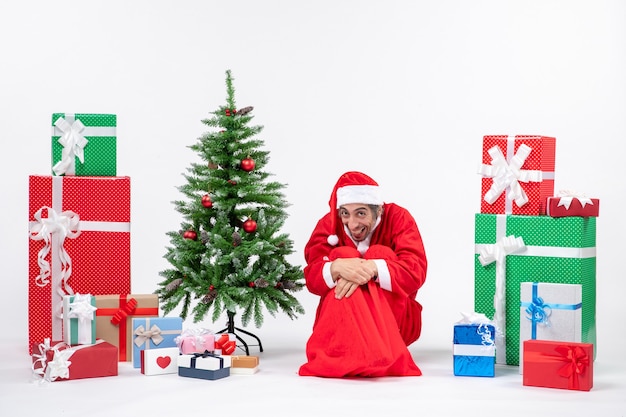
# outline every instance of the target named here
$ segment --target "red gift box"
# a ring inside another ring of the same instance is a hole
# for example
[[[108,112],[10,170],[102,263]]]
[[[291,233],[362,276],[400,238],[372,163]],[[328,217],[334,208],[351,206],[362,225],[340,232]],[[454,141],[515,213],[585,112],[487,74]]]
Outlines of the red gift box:
[[[92,295],[130,293],[130,177],[121,177],[29,176],[29,227],[30,231],[29,248],[29,349],[36,343],[47,338],[58,341],[63,339],[61,313],[63,295],[77,293]]]
[[[31,345],[33,365],[33,371],[49,382],[56,381],[112,376],[118,375],[117,347],[103,340],[98,340],[96,344],[71,346],[61,342],[52,342],[46,341],[41,344],[35,344]]]
[[[491,214],[542,215],[546,213],[545,204],[547,197],[554,195],[555,148],[556,139],[552,137],[519,135],[515,136],[484,136],[483,141],[482,164],[478,172],[482,175],[481,207],[480,213]]]
[[[523,385],[573,390],[588,391],[593,387],[593,344],[583,343],[542,340],[525,340],[523,344]]]
[[[546,214],[552,217],[566,217],[570,216],[589,217],[599,217],[599,199],[580,196],[569,193],[564,193],[561,195],[547,198],[546,209]]]

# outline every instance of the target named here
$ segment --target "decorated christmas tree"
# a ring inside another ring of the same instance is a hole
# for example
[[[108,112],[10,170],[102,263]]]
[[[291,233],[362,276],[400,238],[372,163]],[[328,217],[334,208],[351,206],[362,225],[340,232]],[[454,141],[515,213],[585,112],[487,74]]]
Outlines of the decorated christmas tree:
[[[189,147],[200,155],[202,163],[192,163],[184,176],[187,182],[178,188],[186,199],[173,202],[176,209],[182,216],[181,230],[169,232],[170,244],[164,256],[172,266],[159,274],[164,278],[157,290],[165,314],[180,306],[182,319],[192,314],[194,322],[202,321],[212,311],[211,320],[215,323],[225,311],[228,316],[228,331],[234,332],[234,317],[238,312],[242,323],[245,327],[252,320],[257,328],[263,324],[264,310],[275,316],[275,312],[283,312],[293,319],[305,311],[293,293],[304,287],[302,269],[287,262],[287,256],[293,253],[293,243],[287,234],[280,231],[287,217],[285,209],[289,206],[282,191],[286,185],[268,179],[273,175],[265,171],[269,153],[263,150],[264,142],[257,136],[264,127],[251,125],[253,107],[236,108],[233,80],[229,69],[226,73],[227,98],[225,106],[221,106],[202,122],[211,129]]]

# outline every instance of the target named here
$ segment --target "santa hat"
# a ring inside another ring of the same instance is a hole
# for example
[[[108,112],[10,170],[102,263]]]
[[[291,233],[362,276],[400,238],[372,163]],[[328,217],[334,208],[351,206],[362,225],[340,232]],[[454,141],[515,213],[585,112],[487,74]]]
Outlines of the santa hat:
[[[335,185],[329,202],[331,217],[331,227],[336,233],[328,236],[327,241],[330,245],[335,246],[338,244],[339,240],[338,236],[341,232],[343,228],[342,222],[338,221],[338,213],[337,209],[341,206],[346,204],[359,203],[371,205],[382,205],[383,201],[379,193],[379,186],[372,178],[360,172],[353,171],[345,173],[340,177]]]

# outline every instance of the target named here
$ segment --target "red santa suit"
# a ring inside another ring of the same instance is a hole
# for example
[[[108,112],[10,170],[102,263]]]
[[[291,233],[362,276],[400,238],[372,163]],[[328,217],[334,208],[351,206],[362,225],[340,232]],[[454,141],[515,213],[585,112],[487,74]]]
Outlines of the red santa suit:
[[[312,333],[306,345],[307,362],[300,367],[299,375],[330,377],[366,377],[422,375],[406,347],[419,338],[421,331],[421,306],[415,299],[418,290],[425,281],[427,262],[421,235],[414,219],[407,210],[395,204],[382,202],[378,194],[378,183],[360,172],[348,172],[340,177],[331,196],[329,213],[319,220],[305,248],[306,265],[304,273],[308,290],[320,297]],[[358,257],[374,260],[378,268],[378,275],[348,298],[336,299],[334,295],[334,283],[330,274],[330,263],[336,258]],[[370,234],[364,241],[354,243],[338,216],[337,208],[342,204],[357,203],[383,205],[383,211]]]

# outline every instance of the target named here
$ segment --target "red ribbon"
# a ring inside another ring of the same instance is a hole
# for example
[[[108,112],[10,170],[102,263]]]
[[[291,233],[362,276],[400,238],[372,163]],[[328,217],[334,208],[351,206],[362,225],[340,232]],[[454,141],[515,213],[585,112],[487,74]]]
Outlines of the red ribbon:
[[[558,370],[558,375],[569,379],[568,385],[570,389],[579,389],[579,375],[583,374],[589,364],[589,357],[581,347],[577,346],[570,346],[560,345],[554,349],[561,355],[561,361],[567,362]]]
[[[98,308],[96,311],[96,316],[112,316],[110,321],[114,325],[119,326],[119,361],[127,361],[127,336],[128,322],[127,318],[134,315],[153,316],[158,316],[158,308],[154,307],[146,308],[137,308],[138,301],[134,298],[127,299],[128,295],[124,294],[125,295],[119,294],[119,308]]]
[[[568,378],[568,389],[575,390],[579,390],[579,376],[583,375],[590,363],[590,359],[583,348],[579,346],[569,345],[559,345],[555,348],[556,354],[534,351],[524,351],[524,358],[532,362],[536,362],[548,364],[551,363],[562,363],[557,372],[558,376]]]
[[[124,306],[117,311],[111,318],[111,323],[116,326],[126,319],[128,315],[133,315],[135,308],[136,310],[137,302],[135,298],[130,298]],[[122,305],[122,301],[120,299],[120,305]]]
[[[222,334],[219,339],[215,339],[215,349],[222,349],[222,354],[226,355],[230,355],[235,351],[236,347],[236,343],[234,340],[230,340],[229,334]]]

